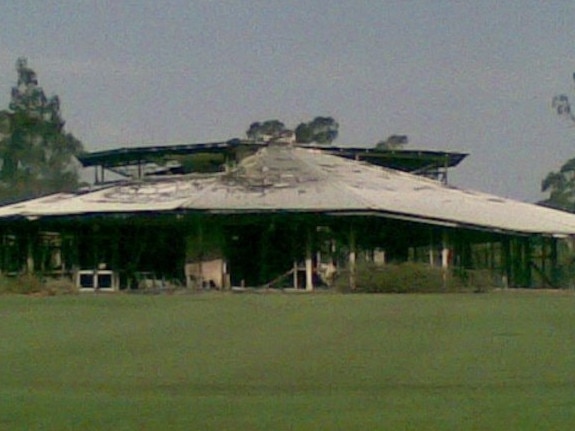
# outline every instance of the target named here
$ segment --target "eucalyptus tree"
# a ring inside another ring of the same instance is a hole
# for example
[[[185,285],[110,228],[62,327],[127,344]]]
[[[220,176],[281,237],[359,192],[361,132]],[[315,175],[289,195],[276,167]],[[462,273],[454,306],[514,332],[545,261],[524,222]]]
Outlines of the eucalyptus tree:
[[[541,191],[550,194],[548,198],[539,203],[543,205],[554,208],[568,211],[575,212],[575,157],[564,163],[558,171],[548,173],[541,183]]]
[[[16,68],[18,76],[17,85],[12,88],[10,105],[7,110],[0,111],[0,201],[6,201],[39,196],[55,192],[74,190],[79,184],[79,176],[78,163],[74,157],[84,150],[82,143],[71,134],[66,132],[64,128],[65,123],[61,115],[59,96],[47,97],[39,85],[36,72],[28,67],[26,58],[18,58]]]

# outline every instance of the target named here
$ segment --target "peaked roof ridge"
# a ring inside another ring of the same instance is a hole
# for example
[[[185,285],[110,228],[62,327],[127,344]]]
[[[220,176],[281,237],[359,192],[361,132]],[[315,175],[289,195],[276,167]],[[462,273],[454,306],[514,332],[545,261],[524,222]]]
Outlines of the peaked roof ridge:
[[[256,187],[263,188],[274,187],[279,188],[296,186],[298,184],[325,180],[326,176],[323,172],[312,165],[305,163],[305,159],[297,156],[292,146],[277,144],[272,144],[259,150],[254,154],[249,156],[242,160],[238,166],[234,169],[224,178],[244,185],[248,187]]]

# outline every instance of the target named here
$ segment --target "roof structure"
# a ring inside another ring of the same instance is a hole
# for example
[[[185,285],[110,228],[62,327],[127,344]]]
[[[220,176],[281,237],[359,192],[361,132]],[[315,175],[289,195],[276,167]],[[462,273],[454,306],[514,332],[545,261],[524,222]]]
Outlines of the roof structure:
[[[137,172],[139,167],[146,163],[156,163],[161,159],[168,160],[172,157],[202,153],[219,153],[230,154],[239,147],[250,148],[254,151],[269,145],[274,145],[272,141],[260,141],[232,139],[227,141],[205,143],[124,148],[81,154],[78,158],[84,167],[97,167],[106,168],[123,175],[126,167],[134,167],[133,171]],[[319,150],[323,152],[354,160],[362,160],[373,164],[403,171],[438,176],[438,171],[457,166],[468,154],[464,153],[422,150],[388,149],[352,147],[344,147],[295,143],[294,145],[299,147]],[[157,174],[163,169],[159,168]]]
[[[236,139],[227,141],[193,144],[169,145],[123,148],[80,154],[78,159],[84,167],[99,166],[109,167],[122,166],[128,164],[133,164],[138,162],[155,160],[156,158],[168,155],[182,155],[200,153],[220,152],[241,145],[242,141]],[[254,142],[253,145],[258,145]]]
[[[306,145],[302,144],[301,147],[317,149],[327,153],[354,160],[366,161],[373,164],[403,171],[415,173],[420,172],[424,172],[428,169],[446,168],[451,168],[456,166],[469,155],[466,153],[424,150],[400,149],[388,149],[353,147],[330,147],[315,145]]]
[[[168,177],[146,178],[74,194],[58,194],[6,206],[0,208],[0,218],[29,218],[99,214],[124,214],[148,212],[272,213],[277,212],[319,213],[334,215],[373,215],[439,225],[525,234],[562,235],[575,235],[575,215],[547,208],[474,191],[458,189],[427,178],[329,154],[317,149],[276,144],[263,147],[256,153],[246,158],[233,170],[211,174],[196,174]]]

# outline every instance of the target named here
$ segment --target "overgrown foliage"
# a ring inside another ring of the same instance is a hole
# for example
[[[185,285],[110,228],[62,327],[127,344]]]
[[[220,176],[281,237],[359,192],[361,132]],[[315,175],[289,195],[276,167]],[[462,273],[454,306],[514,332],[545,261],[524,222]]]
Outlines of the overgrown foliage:
[[[276,139],[285,136],[290,136],[294,137],[296,142],[301,143],[316,143],[322,145],[330,145],[338,136],[339,125],[336,120],[331,117],[325,117],[319,116],[308,122],[301,122],[294,130],[288,129],[284,123],[276,119],[252,123],[246,132],[248,139],[264,141]]]
[[[248,139],[257,140],[264,140],[271,139],[279,137],[281,133],[288,130],[283,122],[276,120],[268,120],[263,122],[255,122],[251,124],[246,132]]]
[[[78,293],[78,288],[71,280],[64,278],[45,279],[44,280],[34,275],[25,274],[13,277],[0,276],[0,294],[16,294],[42,296],[53,296],[67,294],[74,294]]]
[[[329,145],[337,138],[339,130],[339,124],[331,117],[315,117],[312,121],[305,123],[300,123],[295,130],[296,142],[303,143],[316,143],[322,145]]]
[[[176,161],[180,164],[182,173],[186,173],[195,172],[204,173],[217,172],[223,170],[223,166],[225,162],[225,155],[216,153],[214,154],[208,153],[200,153],[196,154],[174,156],[169,159]]]
[[[17,85],[12,88],[11,101],[8,110],[0,111],[0,201],[9,201],[40,196],[54,192],[72,190],[78,187],[79,181],[78,168],[74,156],[83,151],[82,143],[71,134],[64,131],[64,121],[61,116],[59,96],[47,97],[38,83],[36,73],[27,66],[26,58],[19,58],[16,65],[18,76]]]
[[[493,286],[488,274],[470,271],[455,273],[421,263],[404,262],[406,263],[379,265],[371,263],[361,263],[357,265],[355,277],[356,287],[355,292],[362,293],[431,293],[454,292],[485,292],[491,290]],[[338,276],[336,283],[336,289],[340,291],[349,291],[349,273],[343,273]]]
[[[550,172],[541,183],[541,191],[549,193],[549,197],[540,203],[546,206],[571,212],[575,212],[575,157],[564,163],[558,172]]]
[[[394,150],[402,148],[408,144],[408,136],[404,135],[391,135],[386,139],[378,142],[375,147],[381,150]]]

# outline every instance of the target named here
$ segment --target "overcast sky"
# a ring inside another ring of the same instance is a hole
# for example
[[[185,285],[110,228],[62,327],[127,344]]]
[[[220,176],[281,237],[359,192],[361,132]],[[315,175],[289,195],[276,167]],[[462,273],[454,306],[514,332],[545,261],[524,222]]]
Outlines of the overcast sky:
[[[47,95],[60,95],[67,130],[83,141],[89,151],[125,146],[219,141],[242,136],[251,122],[278,118],[291,127],[317,116],[333,116],[341,125],[336,145],[370,146],[392,134],[407,134],[412,149],[434,149],[470,152],[470,156],[450,174],[454,185],[532,202],[544,196],[539,193],[541,178],[575,155],[575,127],[555,116],[549,105],[553,94],[575,94],[571,77],[575,69],[575,5],[573,1],[488,0],[448,1],[236,0],[2,0],[0,7],[0,107],[8,107],[10,89],[16,82],[15,60],[26,55]]]

